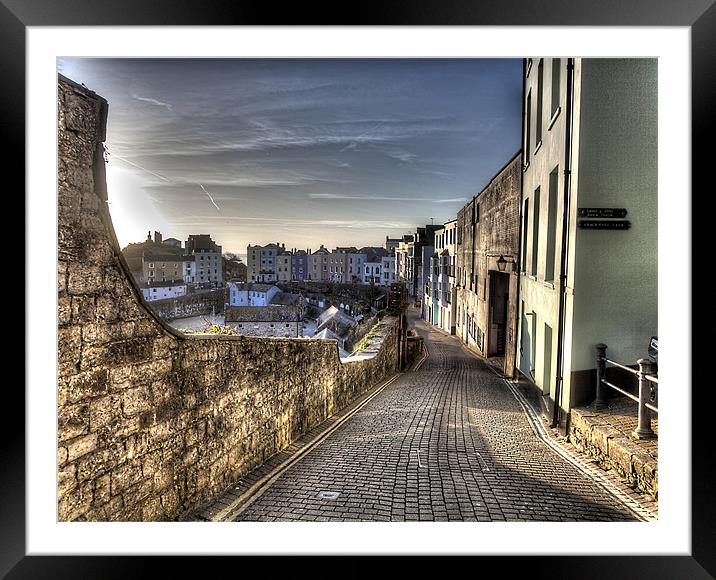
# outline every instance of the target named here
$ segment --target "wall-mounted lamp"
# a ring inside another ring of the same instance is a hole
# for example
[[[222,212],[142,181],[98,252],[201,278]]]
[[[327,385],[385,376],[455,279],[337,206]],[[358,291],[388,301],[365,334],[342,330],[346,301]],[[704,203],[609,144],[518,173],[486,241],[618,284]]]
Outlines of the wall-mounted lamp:
[[[497,261],[497,265],[498,269],[500,272],[504,272],[506,268],[507,262],[507,261],[502,254]]]

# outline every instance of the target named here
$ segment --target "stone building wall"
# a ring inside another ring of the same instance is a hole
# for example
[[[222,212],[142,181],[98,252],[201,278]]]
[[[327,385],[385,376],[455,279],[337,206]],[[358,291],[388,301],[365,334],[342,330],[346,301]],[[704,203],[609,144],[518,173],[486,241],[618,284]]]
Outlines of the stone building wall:
[[[214,314],[220,314],[224,312],[226,293],[223,288],[205,292],[199,292],[178,297],[156,300],[147,302],[148,305],[157,315],[165,320],[171,320],[177,318]]]
[[[303,336],[303,321],[297,321],[287,322],[278,320],[273,322],[265,321],[244,321],[240,322],[232,321],[225,322],[226,326],[231,328],[237,335],[246,336],[295,338]]]
[[[58,520],[174,520],[221,491],[305,432],[393,373],[397,367],[397,333],[393,318],[383,320],[383,342],[375,357],[346,365],[340,362],[335,341],[297,340],[224,336],[182,336],[156,317],[144,304],[121,255],[107,209],[104,150],[107,102],[87,89],[59,77],[58,232]]]
[[[508,262],[504,272],[508,275],[509,298],[508,302],[504,373],[511,376],[515,367],[515,348],[517,337],[517,298],[519,281],[517,267],[519,244],[519,229],[521,189],[521,153],[510,160],[480,193],[458,212],[458,226],[461,230],[456,251],[457,282],[460,286],[457,292],[458,323],[455,331],[469,347],[485,357],[490,351],[490,279],[500,275],[497,263],[498,256],[503,255]]]

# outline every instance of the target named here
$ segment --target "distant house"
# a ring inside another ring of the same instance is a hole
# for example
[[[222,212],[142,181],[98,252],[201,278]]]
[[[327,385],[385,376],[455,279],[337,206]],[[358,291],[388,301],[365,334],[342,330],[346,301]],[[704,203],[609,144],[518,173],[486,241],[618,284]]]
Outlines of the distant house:
[[[168,238],[164,240],[163,239],[162,244],[177,248],[181,248],[183,243],[179,240],[175,238]]]
[[[146,301],[161,300],[159,299],[173,298],[186,295],[187,291],[187,285],[180,281],[171,281],[169,282],[157,282],[146,284],[142,284],[140,288]]]
[[[320,280],[325,281],[330,280],[328,269],[328,259],[331,253],[322,244],[319,249],[308,255],[308,270],[306,279],[315,281]]]
[[[255,283],[243,283],[229,282],[229,306],[250,306],[259,307],[268,306],[274,296],[280,292],[279,288],[273,284]]]
[[[385,286],[389,286],[395,282],[395,264],[396,260],[394,254],[382,257],[381,261],[382,269],[382,280],[381,285]]]
[[[345,337],[350,330],[359,323],[354,318],[334,306],[331,306],[319,316],[317,323],[317,334],[325,329],[329,329],[335,334],[340,337]]]
[[[380,262],[366,262],[364,265],[364,270],[362,280],[363,283],[366,284],[380,285],[382,281],[381,275],[382,263]]]
[[[308,267],[308,256],[311,251],[301,250],[293,250],[291,257],[291,280],[294,281],[302,282],[307,279]]]
[[[197,234],[195,235],[190,235],[185,244],[185,252],[190,258],[190,265],[192,281],[197,287],[220,287],[223,283],[222,247],[214,242],[209,234]]]
[[[290,338],[295,338],[303,336],[303,329],[302,314],[299,308],[294,306],[275,305],[262,307],[246,306],[229,306],[225,313],[225,324],[230,327],[239,335]]]

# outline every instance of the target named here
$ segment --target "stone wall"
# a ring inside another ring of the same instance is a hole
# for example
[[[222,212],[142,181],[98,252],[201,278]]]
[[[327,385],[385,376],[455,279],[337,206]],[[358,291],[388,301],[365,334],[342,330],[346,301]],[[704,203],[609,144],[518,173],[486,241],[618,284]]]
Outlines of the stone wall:
[[[335,341],[220,336],[183,336],[172,329],[145,306],[121,255],[107,209],[104,150],[107,103],[88,89],[59,77],[58,234],[58,520],[174,520],[226,488],[271,455],[378,383],[396,372],[398,343],[395,319],[386,318],[382,323],[383,342],[373,357],[342,365]]]
[[[637,441],[633,441],[621,430],[614,426],[619,424],[615,417],[608,414],[596,412],[587,408],[571,408],[568,434],[570,443],[577,449],[591,456],[605,470],[614,469],[627,485],[658,500],[658,459]],[[636,427],[636,419],[631,427]]]
[[[179,318],[213,314],[220,314],[224,312],[226,293],[223,288],[206,292],[201,292],[190,294],[184,296],[151,301],[147,302],[148,306],[160,317],[166,320],[170,320]]]

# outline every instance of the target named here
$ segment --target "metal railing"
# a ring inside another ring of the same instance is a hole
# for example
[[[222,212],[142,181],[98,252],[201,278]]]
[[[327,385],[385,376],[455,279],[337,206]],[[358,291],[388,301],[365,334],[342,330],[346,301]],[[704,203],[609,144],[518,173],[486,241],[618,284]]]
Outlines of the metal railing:
[[[607,344],[596,344],[596,361],[597,365],[595,409],[602,409],[607,407],[606,398],[606,387],[610,387],[638,404],[638,424],[632,435],[639,439],[655,438],[656,436],[651,426],[651,411],[658,413],[658,379],[656,375],[657,368],[654,362],[649,359],[644,358],[637,360],[638,370],[621,364],[606,357]],[[637,396],[606,380],[606,364],[612,365],[636,376],[638,380],[639,391]]]

